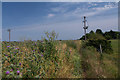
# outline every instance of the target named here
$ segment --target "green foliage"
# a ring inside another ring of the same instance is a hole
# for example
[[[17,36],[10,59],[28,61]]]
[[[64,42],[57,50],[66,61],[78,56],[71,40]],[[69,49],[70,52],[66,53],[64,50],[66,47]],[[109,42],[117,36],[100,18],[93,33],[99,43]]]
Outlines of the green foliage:
[[[95,33],[93,31],[90,31],[90,33],[86,34],[87,40],[89,41],[86,43],[86,46],[94,46],[98,51],[100,51],[100,43],[102,45],[102,48],[104,53],[105,52],[105,53],[113,53],[112,46],[111,46],[111,42],[110,41],[106,41],[110,39],[117,39],[119,37],[119,32],[116,32],[111,30],[110,32],[105,32],[104,34],[101,29],[97,29]],[[84,36],[82,38],[80,38],[80,40],[84,40],[85,37]],[[106,40],[106,39],[108,39]]]
[[[112,31],[106,32],[105,31],[104,36],[107,40],[114,39],[118,39],[120,35],[120,32],[116,32],[111,30]]]
[[[118,55],[119,54],[98,54],[98,53],[95,48],[96,47],[90,46],[86,46],[86,43],[84,42],[82,42],[82,46],[80,50],[82,62],[82,68],[84,72],[85,76],[85,78],[118,78],[118,57],[117,59]],[[117,48],[117,44],[118,44],[116,40],[112,41],[114,40],[110,41],[112,42],[112,46],[113,50],[117,51],[114,49],[116,45]]]
[[[100,34],[103,35],[103,33],[101,29],[97,29],[96,32],[96,34]]]
[[[93,31],[90,31],[90,33],[87,33],[86,36],[87,40],[91,40],[104,39],[105,41],[105,38],[102,33],[101,31],[97,30],[95,34]],[[85,36],[81,36],[83,37],[79,39],[81,40],[84,40],[85,38]]]
[[[88,41],[89,40],[96,40],[101,39],[105,40],[105,38],[100,34],[87,34]]]
[[[90,34],[94,34],[94,31],[92,30],[91,29]]]
[[[49,59],[57,61],[55,60],[59,58],[56,56],[55,57],[55,53],[57,53],[55,46],[55,40],[57,37],[59,35],[54,32],[56,31],[53,31],[50,33],[47,32],[45,33],[47,38],[43,38],[43,42],[42,45],[44,45],[43,48],[44,49],[43,52],[44,50],[45,59]]]
[[[99,39],[97,40],[88,40],[88,42],[86,42],[86,46],[91,46],[95,47],[99,52],[100,50],[100,43],[102,47],[102,51],[106,53],[113,53],[113,50],[111,45],[111,41],[103,40]]]
[[[88,32],[86,35],[87,39],[108,39],[106,40],[114,39],[118,39],[120,36],[120,32],[112,31],[112,30],[108,32],[103,33],[101,29],[97,29],[95,33],[93,33],[95,32],[91,30],[89,34]],[[80,39],[80,40],[84,40],[85,38],[85,36],[82,36]]]
[[[111,45],[114,53],[117,54],[118,54],[119,46],[119,40],[109,40],[111,41]]]

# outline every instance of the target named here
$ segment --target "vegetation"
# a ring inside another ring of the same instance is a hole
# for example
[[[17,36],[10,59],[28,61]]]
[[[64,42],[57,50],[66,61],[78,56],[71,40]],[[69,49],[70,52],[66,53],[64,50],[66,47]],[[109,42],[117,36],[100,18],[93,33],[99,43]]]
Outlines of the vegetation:
[[[48,36],[41,41],[34,42],[34,41],[15,42],[3,42],[2,44],[3,48],[2,55],[3,59],[2,57],[2,77],[5,78],[72,78],[81,78],[82,71],[80,67],[81,67],[79,63],[80,63],[80,57],[78,51],[73,48],[68,42],[66,45],[66,42],[55,41],[56,36],[55,32],[48,33],[47,31],[46,36]],[[68,45],[70,46],[67,46]]]
[[[96,48],[98,52],[99,51],[100,53],[100,44],[102,48],[102,50],[105,54],[106,53],[110,53],[108,54],[113,53],[113,50],[111,45],[111,41],[104,40],[98,39],[100,40],[88,40],[88,42],[86,42],[86,46],[92,46]]]
[[[117,78],[118,76],[118,65],[118,57],[117,59],[118,51],[118,40],[109,40],[109,41],[104,38],[99,29],[95,34],[92,30],[91,33],[91,34],[97,35],[96,36],[89,35],[93,37],[87,41],[77,40],[64,40],[60,41],[56,40],[57,36],[57,35],[54,31],[50,33],[46,32],[46,37],[43,37],[42,40],[34,41],[28,40],[30,41],[18,42],[5,42],[7,41],[2,42],[2,77],[5,78]],[[103,45],[102,46],[103,52],[102,55],[99,51],[99,44]],[[103,38],[100,39],[100,35],[99,37],[100,34]],[[95,37],[97,38],[95,40],[94,36]],[[110,54],[105,54],[108,53]]]
[[[100,52],[100,44],[102,47],[103,52],[108,53],[113,53],[112,46],[111,45],[111,41],[107,41],[110,39],[118,39],[120,32],[116,32],[111,30],[112,31],[103,33],[101,29],[97,29],[96,32],[92,31],[89,32],[91,33],[86,34],[87,39],[86,46],[92,46],[96,48],[98,52],[99,50]],[[85,38],[85,36],[83,36],[79,39],[82,40],[86,39]]]
[[[111,31],[103,33],[101,29],[97,29],[96,32],[95,32],[91,30],[89,34],[88,32],[86,35],[87,39],[104,39],[108,40],[113,39],[118,39],[120,35],[120,32],[114,31],[111,30]],[[85,38],[84,37],[86,36],[82,36],[80,39],[80,40],[84,40]]]
[[[112,41],[114,40],[111,41],[112,45],[112,48],[114,53],[112,54],[105,54],[105,52],[101,54],[101,53],[96,50],[97,49],[91,46],[83,46],[84,45],[86,44],[83,42],[82,43],[82,48],[81,46],[80,53],[82,61],[82,64],[83,74],[85,78],[118,78],[118,52],[117,52],[118,50],[114,48],[119,46],[117,46],[118,42],[117,44],[118,41],[116,40]]]
[[[108,32],[106,32],[103,34],[104,36],[107,40],[114,39],[118,39],[120,35],[120,32],[112,31],[112,30]]]

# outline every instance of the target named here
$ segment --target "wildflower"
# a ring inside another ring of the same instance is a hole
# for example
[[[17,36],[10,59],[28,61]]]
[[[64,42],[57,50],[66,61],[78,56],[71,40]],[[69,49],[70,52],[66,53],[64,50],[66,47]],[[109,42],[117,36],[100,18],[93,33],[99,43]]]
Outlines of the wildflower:
[[[21,65],[21,63],[18,64]]]
[[[19,48],[14,48],[17,49]]]
[[[19,69],[17,72],[18,76],[20,73]]]
[[[9,70],[12,72],[13,70],[14,69]]]
[[[4,55],[7,56],[9,55]]]
[[[8,70],[6,73],[7,75],[11,73],[9,72]]]
[[[35,51],[34,49],[33,52]]]
[[[43,56],[43,54],[40,55]]]
[[[9,47],[11,46],[6,46]]]

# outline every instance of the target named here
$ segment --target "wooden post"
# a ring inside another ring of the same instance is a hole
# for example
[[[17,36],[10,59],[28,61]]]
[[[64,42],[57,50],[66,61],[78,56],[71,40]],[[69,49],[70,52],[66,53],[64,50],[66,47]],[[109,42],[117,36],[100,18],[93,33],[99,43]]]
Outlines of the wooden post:
[[[102,47],[100,43],[100,52],[102,55]]]

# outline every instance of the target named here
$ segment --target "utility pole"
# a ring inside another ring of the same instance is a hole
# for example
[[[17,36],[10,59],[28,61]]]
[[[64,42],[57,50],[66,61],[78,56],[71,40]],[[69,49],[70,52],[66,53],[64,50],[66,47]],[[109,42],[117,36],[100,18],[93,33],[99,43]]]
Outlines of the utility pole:
[[[6,30],[9,32],[9,43],[10,41],[10,35],[11,29]]]
[[[84,16],[84,22],[83,20],[84,25],[83,29],[84,29],[85,36],[85,40],[87,40],[86,35],[86,29],[88,29],[88,26],[86,25],[87,19],[86,21],[86,16]]]

